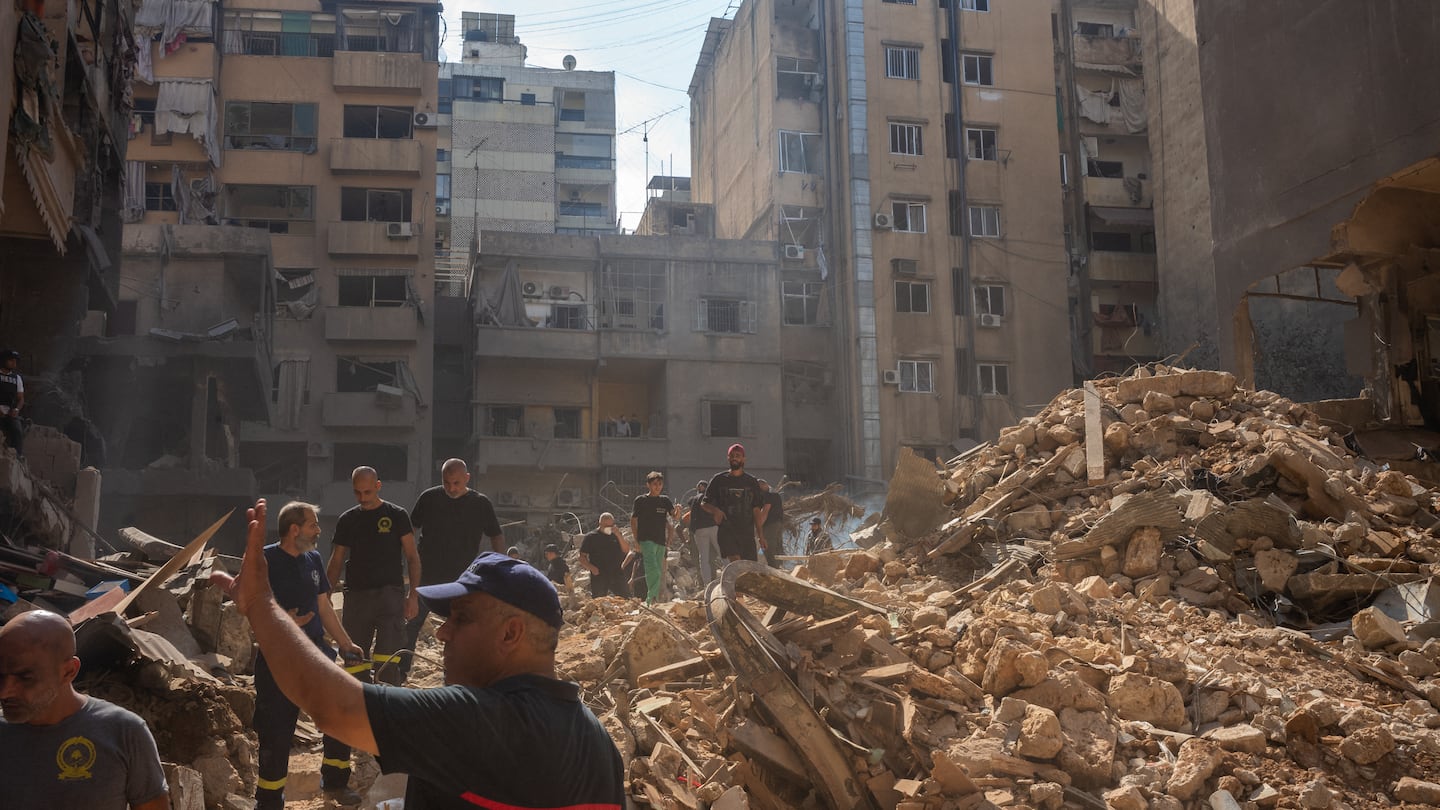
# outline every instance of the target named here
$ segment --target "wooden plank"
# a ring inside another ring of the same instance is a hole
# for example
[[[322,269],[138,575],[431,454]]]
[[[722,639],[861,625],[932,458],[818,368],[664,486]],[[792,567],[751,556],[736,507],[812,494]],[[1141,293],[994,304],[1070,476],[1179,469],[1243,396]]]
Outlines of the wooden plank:
[[[90,619],[114,611],[116,607],[124,601],[127,594],[121,587],[114,587],[69,614],[68,619],[73,628]]]
[[[688,680],[696,676],[712,674],[714,669],[709,659],[702,656],[698,656],[651,670],[640,675],[637,679],[637,685],[641,688],[653,688],[669,682]]]
[[[1097,485],[1103,483],[1105,478],[1105,467],[1101,410],[1102,406],[1100,397],[1093,381],[1085,381],[1084,389],[1085,447],[1087,470],[1087,480],[1090,485]]]
[[[233,513],[233,508],[225,514],[193,540],[163,566],[127,595],[123,601],[116,606],[115,612],[122,616],[130,606],[142,593],[163,583],[185,566],[202,551],[210,539]]]
[[[810,780],[809,771],[789,743],[775,733],[749,719],[725,730],[730,744],[751,759],[761,762],[768,769],[799,785],[807,785]]]

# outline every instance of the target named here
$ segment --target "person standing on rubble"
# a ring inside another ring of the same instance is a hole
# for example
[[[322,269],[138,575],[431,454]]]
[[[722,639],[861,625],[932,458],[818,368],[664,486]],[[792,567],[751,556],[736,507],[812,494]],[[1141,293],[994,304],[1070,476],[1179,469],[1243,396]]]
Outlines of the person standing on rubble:
[[[784,512],[782,495],[777,491],[773,490],[768,481],[758,478],[758,483],[764,495],[764,500],[761,508],[762,534],[764,541],[766,564],[776,568],[781,567],[776,555],[783,553]]]
[[[17,457],[23,458],[24,427],[20,419],[20,411],[23,407],[25,399],[23,381],[18,371],[20,353],[13,349],[4,349],[0,354],[0,433],[4,436],[6,444],[15,450]]]
[[[352,472],[352,486],[358,504],[344,512],[337,521],[327,573],[331,583],[338,583],[344,571],[345,592],[342,622],[353,641],[369,653],[375,679],[398,686],[404,679],[399,652],[405,643],[405,623],[419,615],[418,587],[421,583],[422,566],[407,510],[380,498],[381,481],[373,468],[363,465]],[[408,596],[405,591],[404,578],[407,571],[410,585]]]
[[[263,547],[269,573],[269,585],[276,601],[321,653],[333,661],[336,652],[325,643],[326,632],[336,641],[345,660],[360,660],[365,653],[353,642],[339,620],[330,602],[330,584],[316,546],[321,532],[317,506],[297,501],[285,505],[276,516],[279,542]],[[278,687],[263,650],[255,659],[255,705],[253,725],[259,740],[256,810],[283,810],[285,786],[289,769],[289,756],[299,710]],[[358,807],[362,798],[348,787],[351,747],[326,735],[321,768],[322,787],[327,798],[343,807]]]
[[[709,513],[702,505],[708,484],[702,480],[696,484],[697,495],[690,500],[684,518],[689,528],[696,547],[698,560],[703,586],[707,587],[715,577],[717,563],[722,559],[717,541],[718,527]]]
[[[600,515],[597,528],[582,539],[579,554],[580,565],[591,573],[590,586],[592,597],[597,598],[607,595],[630,596],[621,570],[627,551],[625,541],[617,533],[613,513],[605,512]]]
[[[481,549],[480,536],[488,539],[492,550],[501,551],[506,540],[489,497],[469,488],[470,475],[464,460],[452,458],[445,461],[441,468],[442,484],[425,490],[417,499],[409,515],[412,528],[421,533],[418,547],[423,575],[422,584],[437,584],[454,581]],[[406,622],[404,648],[408,651],[415,649],[429,611],[422,604],[417,614]],[[402,656],[401,677],[408,677],[413,660],[413,652],[405,652]]]
[[[621,810],[625,805],[623,762],[609,734],[580,699],[579,685],[556,678],[555,655],[563,614],[556,591],[537,568],[491,551],[480,554],[455,582],[419,589],[428,608],[446,619],[436,634],[444,646],[444,688],[417,690],[361,683],[337,670],[289,618],[270,593],[263,544],[266,504],[262,499],[250,510],[246,549],[239,578],[217,573],[211,579],[230,594],[248,620],[282,690],[326,732],[357,748],[378,755],[383,771],[407,773],[406,808],[523,807],[586,807],[595,810]]]
[[[78,692],[72,684],[81,667],[71,627],[67,619],[46,610],[33,610],[11,619],[0,630],[0,728],[0,762],[4,762],[3,806],[9,810],[54,810],[59,807],[91,810],[169,810],[168,788],[154,738],[142,718],[122,707]]]
[[[808,536],[806,534],[804,553],[808,556],[832,550],[833,544],[829,534],[823,530],[822,519],[818,516],[811,518]]]
[[[659,599],[667,551],[673,534],[671,519],[677,512],[677,507],[669,497],[661,494],[664,487],[664,475],[658,471],[651,471],[646,478],[647,494],[636,497],[632,505],[631,534],[638,540],[644,568],[647,586],[645,600],[652,605]]]
[[[727,452],[728,471],[716,474],[708,484],[702,507],[708,512],[719,528],[717,540],[721,554],[731,562],[743,559],[753,561],[757,560],[756,543],[764,548],[762,507],[764,503],[764,495],[756,478],[745,472],[746,454],[743,446],[737,443],[730,446]]]

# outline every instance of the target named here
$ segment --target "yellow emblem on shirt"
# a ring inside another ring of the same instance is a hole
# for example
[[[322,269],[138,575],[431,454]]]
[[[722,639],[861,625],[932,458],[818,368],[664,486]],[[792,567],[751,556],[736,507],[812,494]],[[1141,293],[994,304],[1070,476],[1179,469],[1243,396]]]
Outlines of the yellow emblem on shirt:
[[[90,770],[96,760],[96,750],[92,741],[81,735],[64,740],[57,752],[56,761],[60,771],[57,778],[63,781],[76,780],[88,780],[92,778]]]
[[[391,518],[387,517],[382,517],[377,521],[378,533],[390,533],[393,523]]]

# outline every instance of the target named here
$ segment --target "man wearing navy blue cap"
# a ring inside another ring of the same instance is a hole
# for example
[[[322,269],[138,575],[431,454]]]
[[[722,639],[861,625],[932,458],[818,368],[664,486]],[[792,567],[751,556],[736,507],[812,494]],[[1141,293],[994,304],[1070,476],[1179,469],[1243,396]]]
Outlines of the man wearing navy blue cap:
[[[579,697],[578,685],[556,679],[555,651],[563,616],[556,589],[537,568],[495,552],[482,552],[455,582],[419,587],[419,594],[431,611],[447,620],[435,633],[444,646],[445,688],[421,690],[362,684],[326,660],[275,601],[269,587],[263,547],[266,506],[262,499],[251,511],[246,553],[239,578],[214,575],[248,618],[280,688],[329,735],[379,756],[383,771],[409,773],[406,810],[513,806],[559,808],[582,806],[596,810],[624,808],[623,764],[613,741]]]

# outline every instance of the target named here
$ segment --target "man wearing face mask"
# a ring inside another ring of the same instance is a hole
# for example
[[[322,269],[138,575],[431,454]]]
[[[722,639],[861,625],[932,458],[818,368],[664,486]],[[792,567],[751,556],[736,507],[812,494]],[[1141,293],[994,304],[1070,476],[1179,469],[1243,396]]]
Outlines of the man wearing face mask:
[[[277,516],[279,542],[263,548],[268,565],[270,586],[278,603],[325,655],[333,659],[335,653],[325,642],[325,632],[335,639],[346,659],[359,660],[364,652],[352,642],[335,613],[330,600],[330,583],[316,546],[320,533],[317,506],[293,501],[282,508]],[[279,689],[262,652],[255,661],[255,708],[253,724],[259,738],[258,777],[255,797],[257,810],[279,810],[283,807],[290,749],[299,710]],[[321,770],[326,796],[342,806],[357,806],[361,798],[347,787],[350,761],[350,747],[326,735]]]
[[[600,516],[598,527],[583,538],[579,553],[580,565],[591,573],[591,594],[596,598],[607,595],[630,596],[621,568],[627,552],[625,541],[616,531],[614,515],[606,511]]]
[[[482,535],[489,540],[490,550],[503,551],[505,539],[492,503],[486,496],[469,488],[470,475],[464,460],[452,457],[441,466],[442,484],[422,491],[409,515],[413,530],[422,533],[417,547],[421,560],[422,586],[454,582],[482,549],[479,539]],[[414,651],[429,611],[422,602],[416,617],[406,623],[405,649]],[[407,677],[413,660],[411,653],[402,653],[401,672]]]

